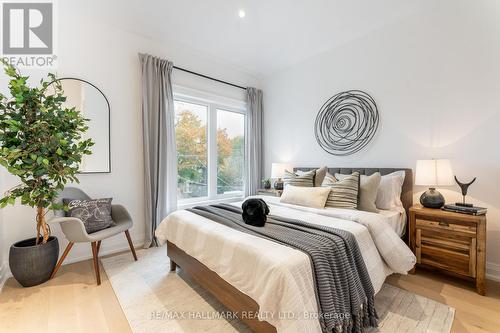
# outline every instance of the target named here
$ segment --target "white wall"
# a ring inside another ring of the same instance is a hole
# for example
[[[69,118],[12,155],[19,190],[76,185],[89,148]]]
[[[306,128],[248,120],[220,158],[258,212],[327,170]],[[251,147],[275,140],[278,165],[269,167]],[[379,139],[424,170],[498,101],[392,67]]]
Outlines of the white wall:
[[[449,158],[457,176],[465,182],[477,175],[477,182],[470,187],[470,201],[488,207],[487,255],[489,274],[500,274],[500,150],[498,146],[500,139],[500,42],[500,3],[493,1],[437,1],[434,8],[373,32],[364,37],[322,54],[266,78],[263,83],[265,102],[265,174],[270,175],[270,164],[275,161],[290,162],[304,166],[336,166],[414,167],[417,159],[435,158]],[[346,157],[335,157],[324,152],[316,142],[313,129],[316,115],[322,104],[335,93],[349,89],[361,89],[372,95],[378,104],[381,120],[378,131],[371,143],[359,153]],[[458,185],[443,192],[451,203],[458,199]]]
[[[134,220],[134,226],[131,235],[135,244],[140,245],[144,239],[145,224],[144,217],[143,165],[141,111],[141,79],[138,52],[147,53],[168,58],[178,65],[243,85],[255,85],[255,79],[233,68],[224,66],[216,59],[212,59],[173,43],[160,43],[98,23],[90,18],[80,17],[71,11],[71,2],[60,1],[59,6],[59,58],[58,77],[71,76],[85,79],[93,83],[102,90],[111,103],[111,134],[112,168],[111,174],[98,174],[80,175],[81,186],[91,197],[104,197],[113,196],[114,202],[124,204],[130,212]],[[0,213],[3,218],[3,229],[0,233],[4,237],[2,246],[0,237],[0,257],[6,263],[9,246],[16,241],[35,236],[35,212],[32,208],[17,205],[5,208]],[[175,71],[173,77],[175,84],[200,89],[230,97],[239,98],[243,97],[243,91]],[[124,235],[118,235],[114,238],[102,242],[102,254],[128,248]],[[83,244],[74,246],[67,260],[69,262],[91,257],[90,244]],[[18,184],[17,178],[8,174],[2,168],[0,193]],[[58,225],[52,227],[53,234],[60,239],[61,253],[67,243]],[[2,71],[0,75],[0,92],[6,93],[6,78]],[[42,73],[31,71],[23,74],[31,75],[33,80],[39,78]]]

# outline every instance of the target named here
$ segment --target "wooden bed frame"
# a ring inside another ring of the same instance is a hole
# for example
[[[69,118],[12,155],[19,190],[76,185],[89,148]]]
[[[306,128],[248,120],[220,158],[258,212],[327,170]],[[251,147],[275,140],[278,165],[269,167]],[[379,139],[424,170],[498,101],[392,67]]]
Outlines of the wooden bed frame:
[[[267,333],[276,332],[276,328],[267,322],[258,320],[256,315],[259,310],[258,304],[250,297],[243,293],[223,279],[216,273],[172,243],[167,240],[167,253],[170,259],[170,271],[175,271],[178,266],[188,274],[192,279],[209,292],[224,305],[250,327],[253,331],[258,332]],[[412,205],[413,201],[413,174],[412,169],[396,168],[328,168],[331,174],[337,173],[348,174],[358,170],[361,174],[370,175],[375,172],[379,172],[383,175],[396,171],[405,170],[405,180],[402,191],[401,198],[403,205],[406,210],[408,220],[409,214],[409,209]],[[297,168],[293,169],[306,171],[318,168]]]
[[[208,268],[200,262],[189,255],[172,243],[167,240],[167,253],[170,259],[170,271],[175,271],[177,266],[183,269],[196,282],[208,291],[231,311],[250,327],[253,331],[267,333],[276,332],[275,327],[265,321],[259,321],[256,316],[258,312],[259,308],[258,304],[251,298],[247,295],[241,292],[223,279],[216,273]]]

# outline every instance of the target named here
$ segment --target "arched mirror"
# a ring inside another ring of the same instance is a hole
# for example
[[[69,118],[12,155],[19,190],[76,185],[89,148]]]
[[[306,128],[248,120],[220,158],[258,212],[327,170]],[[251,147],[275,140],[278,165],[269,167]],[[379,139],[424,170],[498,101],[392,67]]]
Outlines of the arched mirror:
[[[64,106],[70,108],[74,107],[81,112],[85,118],[89,119],[88,126],[89,128],[85,135],[84,139],[91,138],[96,143],[91,148],[93,154],[84,156],[80,168],[80,173],[111,173],[110,129],[110,104],[103,92],[93,84],[82,79],[74,78],[62,78],[57,80],[62,86],[66,100]]]

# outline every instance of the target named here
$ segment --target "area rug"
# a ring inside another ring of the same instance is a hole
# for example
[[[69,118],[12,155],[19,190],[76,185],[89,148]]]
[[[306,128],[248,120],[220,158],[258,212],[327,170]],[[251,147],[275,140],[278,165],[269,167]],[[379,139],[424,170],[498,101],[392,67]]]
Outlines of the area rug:
[[[133,261],[130,252],[102,259],[102,263],[116,295],[133,332],[182,332],[186,333],[197,332],[252,332],[245,324],[232,316],[225,307],[207,292],[193,281],[179,268],[176,273],[169,272],[169,262],[165,247],[137,251],[139,261]],[[414,294],[385,283],[383,288],[376,296],[376,308],[380,318],[378,328],[366,330],[371,333],[379,332],[383,333],[406,332],[450,333],[455,309],[439,302]]]

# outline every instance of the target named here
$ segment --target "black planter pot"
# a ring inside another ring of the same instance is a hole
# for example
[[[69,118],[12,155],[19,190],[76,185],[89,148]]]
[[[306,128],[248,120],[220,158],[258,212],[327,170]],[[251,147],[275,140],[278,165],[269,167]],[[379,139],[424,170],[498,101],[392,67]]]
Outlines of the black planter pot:
[[[32,238],[17,242],[10,247],[9,256],[9,267],[15,279],[24,287],[35,286],[48,281],[57,261],[59,252],[59,245],[56,237],[51,236],[45,244],[35,245],[36,239]]]

